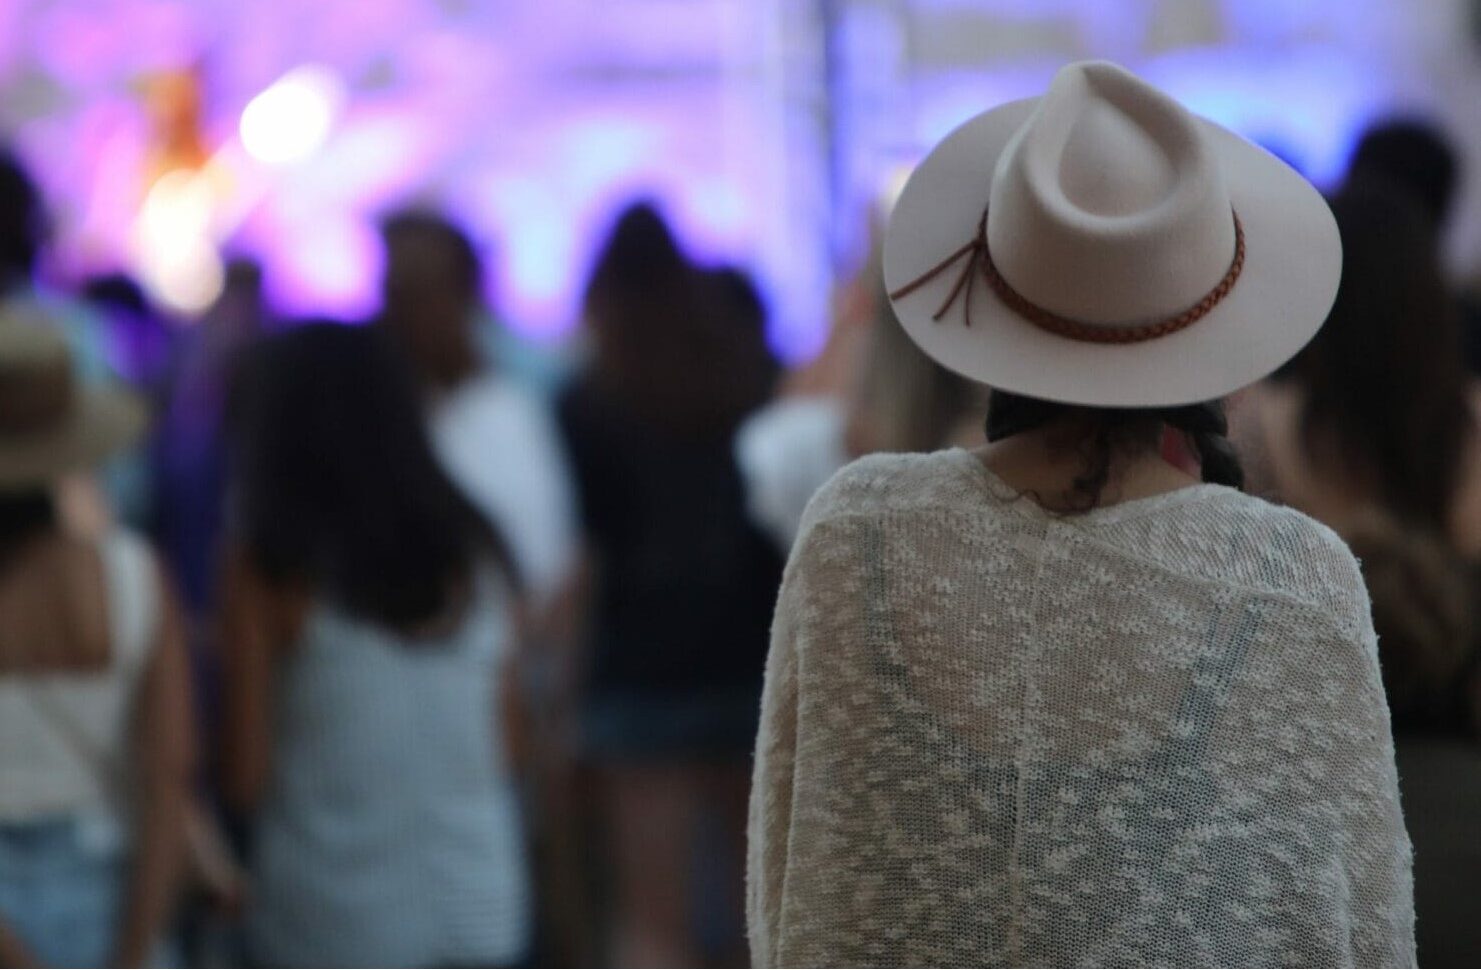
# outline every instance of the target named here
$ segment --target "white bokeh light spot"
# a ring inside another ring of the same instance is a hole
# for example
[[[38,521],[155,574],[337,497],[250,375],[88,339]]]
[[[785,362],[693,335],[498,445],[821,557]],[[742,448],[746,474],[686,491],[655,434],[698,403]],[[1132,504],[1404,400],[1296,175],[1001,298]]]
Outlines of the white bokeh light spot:
[[[241,142],[247,153],[259,161],[271,165],[287,164],[309,157],[325,143],[344,100],[343,85],[335,74],[323,67],[306,65],[291,70],[251,100],[244,109],[239,124]]]

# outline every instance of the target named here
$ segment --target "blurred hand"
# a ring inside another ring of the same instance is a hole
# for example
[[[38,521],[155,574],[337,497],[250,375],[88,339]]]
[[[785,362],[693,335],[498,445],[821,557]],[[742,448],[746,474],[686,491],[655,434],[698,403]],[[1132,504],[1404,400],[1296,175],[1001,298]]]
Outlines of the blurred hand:
[[[243,870],[214,817],[200,801],[193,800],[186,814],[186,833],[189,869],[192,881],[203,890],[213,906],[227,915],[239,915],[243,909],[246,893],[246,879]]]

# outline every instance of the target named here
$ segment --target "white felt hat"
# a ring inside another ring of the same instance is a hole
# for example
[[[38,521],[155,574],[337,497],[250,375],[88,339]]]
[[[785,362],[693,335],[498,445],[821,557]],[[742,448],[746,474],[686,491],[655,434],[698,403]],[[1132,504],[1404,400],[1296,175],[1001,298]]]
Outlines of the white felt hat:
[[[1342,252],[1333,216],[1317,190],[1282,161],[1232,132],[1188,112],[1176,101],[1115,64],[1087,61],[1062,68],[1042,98],[1012,102],[980,114],[953,131],[913,172],[896,204],[884,242],[884,276],[894,309],[908,334],[926,353],[950,369],[999,389],[1052,401],[1104,407],[1160,407],[1215,399],[1268,375],[1301,349],[1319,328],[1337,294]]]

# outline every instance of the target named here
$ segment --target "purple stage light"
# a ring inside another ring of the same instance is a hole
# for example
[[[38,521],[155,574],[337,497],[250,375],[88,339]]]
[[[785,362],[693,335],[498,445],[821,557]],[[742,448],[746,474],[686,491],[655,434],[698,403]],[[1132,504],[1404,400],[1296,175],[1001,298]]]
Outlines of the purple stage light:
[[[357,315],[374,305],[378,262],[373,225],[382,212],[410,201],[447,206],[486,248],[497,311],[518,333],[541,338],[565,336],[575,324],[592,251],[617,207],[637,193],[657,198],[698,260],[738,262],[755,270],[769,294],[775,343],[790,360],[804,358],[821,344],[834,276],[849,272],[868,213],[896,167],[984,106],[1039,92],[1058,65],[1075,58],[1106,55],[1150,76],[1215,120],[1281,148],[1321,184],[1335,178],[1363,121],[1423,89],[1426,49],[1452,42],[1441,13],[1457,4],[1364,0],[916,0],[896,4],[839,0],[831,46],[812,5],[798,0],[516,0],[453,3],[431,0],[0,0],[0,130],[16,140],[56,205],[59,267],[68,276],[129,265],[148,278],[137,225],[154,181],[179,165],[214,173],[205,242],[259,259],[273,293],[293,312]],[[194,77],[200,98],[199,159],[171,144],[145,93],[160,70]],[[825,45],[853,60],[831,78],[822,68]],[[182,248],[201,256],[198,238]]]

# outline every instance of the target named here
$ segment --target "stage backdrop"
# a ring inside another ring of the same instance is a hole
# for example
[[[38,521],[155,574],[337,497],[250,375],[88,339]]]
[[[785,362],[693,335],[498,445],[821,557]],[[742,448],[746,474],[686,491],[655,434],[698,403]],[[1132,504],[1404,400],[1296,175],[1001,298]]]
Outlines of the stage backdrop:
[[[1071,59],[1108,56],[1148,75],[1212,118],[1261,140],[1325,184],[1340,173],[1358,129],[1373,116],[1396,110],[1432,115],[1451,125],[1468,156],[1481,157],[1476,30],[1460,0],[485,0],[0,0],[0,131],[31,165],[54,203],[57,243],[49,270],[64,278],[122,265],[141,275],[158,296],[188,311],[214,295],[222,260],[237,252],[261,259],[271,293],[287,312],[362,315],[374,306],[375,218],[391,206],[416,201],[456,211],[490,259],[490,295],[511,327],[535,337],[560,337],[576,324],[577,297],[595,245],[618,204],[638,194],[658,199],[700,259],[736,261],[756,271],[774,309],[773,339],[794,360],[814,352],[825,330],[831,287],[862,260],[870,211],[928,144],[983,106],[1041,90],[1057,66]],[[1449,250],[1456,271],[1469,274],[1481,261],[1481,197],[1468,187]]]

